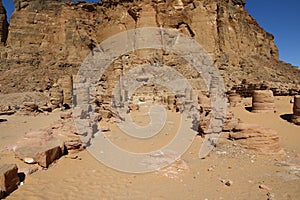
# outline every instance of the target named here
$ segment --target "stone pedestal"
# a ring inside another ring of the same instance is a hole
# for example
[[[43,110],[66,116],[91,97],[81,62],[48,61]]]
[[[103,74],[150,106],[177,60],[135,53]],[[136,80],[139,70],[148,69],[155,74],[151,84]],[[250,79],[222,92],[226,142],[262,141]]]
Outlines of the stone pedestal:
[[[53,109],[61,107],[61,106],[63,102],[63,92],[61,88],[60,88],[58,84],[54,84],[52,88],[50,90],[50,98],[51,108]]]
[[[295,95],[297,96],[294,96],[293,114],[292,119],[291,119],[293,123],[297,124],[295,125],[300,125],[300,95]]]
[[[236,107],[241,105],[242,99],[240,95],[234,92],[231,92],[228,96],[229,102],[231,107]]]
[[[61,88],[63,92],[63,104],[65,104],[69,106],[70,107],[72,107],[72,103],[73,87],[73,81],[72,76],[66,76],[62,77],[59,81],[60,86],[61,84]]]
[[[253,91],[252,102],[252,112],[256,113],[265,112],[274,112],[275,105],[274,100],[273,92],[270,90],[255,90]]]

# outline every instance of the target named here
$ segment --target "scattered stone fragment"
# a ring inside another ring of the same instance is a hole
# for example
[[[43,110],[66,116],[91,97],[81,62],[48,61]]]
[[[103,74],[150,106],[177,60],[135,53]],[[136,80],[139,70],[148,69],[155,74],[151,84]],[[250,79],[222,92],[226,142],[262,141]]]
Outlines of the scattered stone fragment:
[[[66,155],[65,158],[75,159],[79,158],[78,155]]]
[[[229,180],[225,182],[225,183],[226,186],[230,186],[234,183],[230,180]]]
[[[30,175],[37,171],[38,171],[38,167],[34,166],[30,166],[32,167],[19,167],[18,172],[19,173],[23,173],[26,175],[24,176]]]
[[[164,176],[165,176],[169,178],[178,178],[180,174],[181,173],[185,171],[189,170],[189,167],[185,161],[181,159],[180,159],[176,161],[169,166],[160,170],[160,171],[163,175]]]
[[[72,118],[72,113],[70,112],[65,112],[61,114],[60,113],[60,118],[63,119],[67,119]]]
[[[270,191],[271,190],[273,189],[268,186],[263,184],[260,184],[259,187],[261,189]]]
[[[267,200],[276,200],[275,197],[275,195],[269,192],[267,194],[268,199],[267,197]]]
[[[26,163],[29,164],[35,164],[36,162],[33,158],[26,157],[22,160]]]
[[[105,132],[111,131],[109,130],[111,129],[107,126],[101,126],[100,129],[100,131]]]
[[[234,182],[230,180],[218,179],[227,186],[231,186],[233,183]]]
[[[59,145],[48,149],[48,147],[46,150],[38,152],[35,156],[35,159],[39,165],[46,168],[52,163],[56,160],[60,158],[62,156],[63,152],[61,148],[61,145]]]
[[[20,107],[20,111],[27,112],[37,112],[38,110],[38,105],[36,103],[32,102],[24,102],[22,106]]]
[[[2,198],[8,195],[16,189],[18,188],[19,180],[18,173],[18,169],[16,165],[14,164],[4,164],[0,165],[0,198]]]
[[[140,107],[139,106],[138,104],[134,104],[132,103],[128,105],[128,110],[129,108],[128,112],[134,111],[138,111]]]

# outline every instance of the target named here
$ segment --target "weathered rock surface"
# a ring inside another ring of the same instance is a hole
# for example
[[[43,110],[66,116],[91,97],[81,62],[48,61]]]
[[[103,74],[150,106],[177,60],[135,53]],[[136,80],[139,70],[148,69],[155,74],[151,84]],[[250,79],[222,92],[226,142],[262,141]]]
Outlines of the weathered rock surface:
[[[28,112],[37,112],[38,110],[38,105],[36,103],[32,102],[24,102],[22,106],[20,108],[21,111]]]
[[[72,114],[68,112],[61,113],[62,119],[51,126],[42,130],[28,133],[15,144],[12,149],[15,153],[17,157],[24,161],[25,163],[32,164],[37,163],[43,167],[48,167],[52,163],[63,155],[67,153],[76,153],[84,149],[85,147],[79,136],[80,134],[76,129],[73,119],[71,118]]]
[[[1,164],[0,167],[0,199],[1,199],[7,195],[8,195],[16,189],[18,188],[19,180],[18,173],[18,169],[16,165],[14,164]]]
[[[243,147],[249,149],[254,150],[259,153],[262,154],[279,154],[284,153],[283,149],[280,146],[279,141],[279,137],[276,131],[271,129],[262,127],[254,124],[239,123],[230,134],[229,137],[230,139],[234,140]]]
[[[49,99],[47,95],[39,92],[25,92],[23,93],[18,93],[4,94],[0,94],[0,110],[3,111],[8,111],[12,110],[14,111],[19,110],[22,106],[28,102],[31,102],[35,104],[39,107],[43,107],[43,105],[46,105],[49,100],[47,99]]]
[[[76,74],[79,67],[91,49],[112,35],[134,28],[153,26],[175,29],[195,39],[212,57],[224,78],[227,89],[236,89],[237,93],[251,94],[253,89],[259,89],[267,83],[267,89],[271,89],[275,94],[288,95],[292,93],[299,93],[300,72],[297,68],[279,61],[278,50],[275,45],[273,35],[263,30],[247,12],[244,0],[235,0],[217,1],[209,0],[173,1],[154,1],[148,0],[144,1],[134,0],[102,1],[98,3],[70,2],[42,0],[27,1],[23,0],[15,0],[15,11],[11,17],[8,36],[4,47],[0,47],[1,56],[0,63],[0,92],[7,93],[29,91],[48,91],[59,78]],[[174,57],[163,56],[158,62],[170,64]],[[129,57],[138,63],[140,59]],[[184,72],[183,76],[189,76],[188,72]],[[0,29],[4,33],[6,28]],[[242,81],[247,80],[247,85]],[[2,19],[6,15],[2,13]]]
[[[74,124],[74,122],[72,118],[65,118],[65,119],[46,129],[52,132],[53,136],[59,139],[64,142],[65,149],[67,153],[76,153],[84,149],[85,147],[79,136],[81,134],[85,134],[83,133],[79,133]],[[68,113],[67,113],[68,115],[70,114]]]
[[[58,159],[63,155],[64,151],[64,145],[62,141],[54,137],[46,131],[39,131],[37,132],[32,132],[25,135],[24,138],[20,139],[17,143],[16,147],[14,149],[15,152],[17,157],[21,159],[30,164],[31,163],[37,163],[41,166],[43,167],[47,167],[54,161]]]

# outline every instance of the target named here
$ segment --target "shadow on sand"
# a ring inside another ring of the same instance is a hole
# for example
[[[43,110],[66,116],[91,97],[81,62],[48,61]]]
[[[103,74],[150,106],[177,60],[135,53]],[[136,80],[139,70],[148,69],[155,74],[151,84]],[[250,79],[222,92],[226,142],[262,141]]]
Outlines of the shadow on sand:
[[[279,116],[284,120],[289,121],[287,122],[291,122],[292,114],[283,114]]]

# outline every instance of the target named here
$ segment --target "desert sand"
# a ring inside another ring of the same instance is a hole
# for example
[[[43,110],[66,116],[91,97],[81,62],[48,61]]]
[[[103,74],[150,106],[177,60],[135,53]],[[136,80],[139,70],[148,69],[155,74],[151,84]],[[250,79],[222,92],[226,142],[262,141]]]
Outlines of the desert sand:
[[[244,98],[241,106],[232,108],[235,116],[244,122],[258,124],[276,130],[280,138],[280,145],[285,149],[285,154],[271,155],[262,155],[254,151],[240,147],[236,142],[227,139],[227,133],[222,134],[215,149],[204,159],[198,159],[198,152],[203,140],[200,136],[196,137],[191,146],[181,158],[170,166],[155,172],[143,174],[132,174],[120,172],[110,168],[99,162],[86,150],[73,154],[64,156],[51,165],[48,169],[39,168],[37,172],[27,176],[19,188],[7,197],[7,199],[143,199],[159,200],[166,199],[251,199],[255,200],[268,199],[300,199],[300,127],[289,122],[285,119],[292,111],[291,97],[275,97],[276,113],[251,113],[244,107],[251,106],[251,98]],[[8,120],[0,123],[0,163],[16,163],[20,169],[36,166],[26,164],[14,157],[14,153],[4,150],[27,132],[41,129],[58,120],[60,111],[46,115],[28,116],[13,115],[0,117]],[[148,141],[136,141],[120,132],[115,124],[105,123],[112,130],[105,134],[116,144],[131,151],[137,151],[141,152],[156,149],[168,142],[172,137],[177,127],[179,114],[169,111],[166,125],[159,134]],[[149,122],[146,108],[142,108],[134,113],[132,117],[135,122],[142,125]]]

